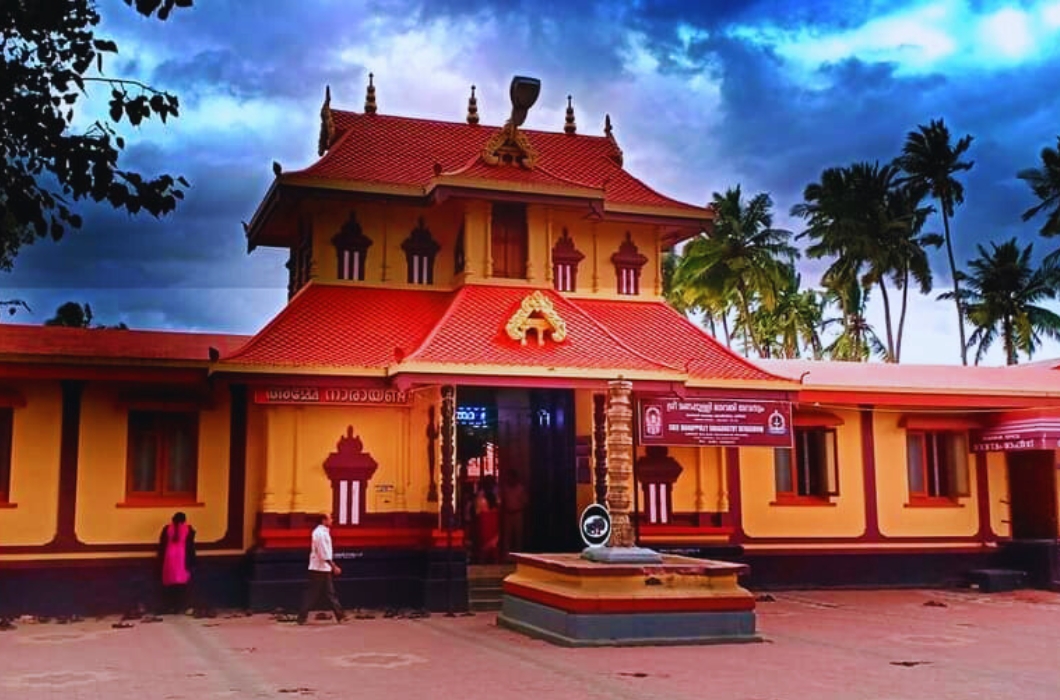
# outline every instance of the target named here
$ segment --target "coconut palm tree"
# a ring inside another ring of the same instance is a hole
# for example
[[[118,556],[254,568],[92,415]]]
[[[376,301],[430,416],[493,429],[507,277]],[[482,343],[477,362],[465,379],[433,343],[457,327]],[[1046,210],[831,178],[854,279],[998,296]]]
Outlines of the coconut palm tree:
[[[895,161],[906,174],[906,181],[926,187],[939,203],[943,221],[944,237],[954,290],[952,297],[957,310],[962,363],[967,365],[967,346],[959,278],[953,252],[950,222],[955,206],[964,202],[964,188],[960,181],[956,179],[955,174],[970,169],[975,162],[961,160],[973,141],[973,137],[967,134],[952,145],[950,131],[942,119],[930,121],[928,126],[918,125],[917,130],[908,132],[901,156]]]
[[[1046,147],[1041,150],[1042,167],[1021,170],[1018,174],[1018,178],[1024,180],[1031,188],[1040,203],[1024,212],[1022,216],[1023,221],[1027,221],[1042,212],[1046,212],[1046,220],[1039,232],[1043,236],[1049,237],[1060,235],[1060,136],[1057,136],[1057,148],[1053,149]]]
[[[726,346],[731,348],[731,341],[729,325],[729,312],[733,298],[719,295],[698,285],[693,281],[683,279],[684,268],[681,264],[682,256],[675,251],[669,251],[662,256],[662,282],[664,298],[674,309],[688,317],[701,314],[710,333],[718,338],[717,325],[721,325]]]
[[[885,360],[898,362],[908,300],[908,287],[911,276],[930,292],[931,273],[923,246],[941,242],[941,237],[920,234],[930,208],[920,204],[927,191],[912,185],[898,185],[899,169],[894,165],[862,162],[843,168],[830,168],[822,173],[821,182],[808,185],[804,192],[804,202],[793,207],[792,214],[807,220],[807,227],[798,237],[807,236],[815,242],[806,249],[812,258],[834,257],[834,261],[824,274],[822,282],[829,287],[843,290],[855,279],[866,289],[875,286],[879,288],[884,309],[886,350]],[[896,333],[889,283],[902,290],[901,302]]]
[[[801,276],[791,267],[786,278],[778,289],[776,303],[773,309],[756,308],[752,313],[752,321],[756,326],[756,333],[762,344],[763,357],[780,357],[791,359],[802,357],[804,351],[815,359],[822,359],[824,351],[820,333],[823,322],[825,301],[815,289],[801,289]]]
[[[868,298],[868,292],[856,278],[848,278],[827,289],[826,298],[829,302],[835,303],[841,314],[840,318],[826,320],[821,326],[826,327],[835,324],[840,324],[840,331],[836,338],[823,350],[831,360],[862,362],[868,360],[872,354],[885,355],[886,349],[865,317],[865,310]]]
[[[982,245],[977,245],[979,257],[968,262],[969,272],[960,274],[966,285],[961,291],[969,319],[975,328],[969,340],[969,347],[976,346],[975,364],[979,363],[996,340],[1001,338],[1008,366],[1016,364],[1021,351],[1030,358],[1039,346],[1043,335],[1055,339],[1060,339],[1060,315],[1039,305],[1040,301],[1056,298],[1060,269],[1048,262],[1037,268],[1031,264],[1033,243],[1020,250],[1015,237],[1001,244],[990,243],[991,250],[987,251]],[[953,293],[947,292],[939,297],[949,299]]]
[[[745,331],[747,344],[761,357],[762,350],[754,324],[750,323],[752,299],[758,298],[763,308],[770,309],[775,305],[778,287],[799,253],[789,242],[792,233],[773,227],[772,202],[768,194],[760,193],[745,202],[738,184],[723,194],[714,192],[712,202],[715,218],[711,236],[701,235],[689,242],[674,277],[683,286],[704,291],[713,299],[735,298],[741,328]]]

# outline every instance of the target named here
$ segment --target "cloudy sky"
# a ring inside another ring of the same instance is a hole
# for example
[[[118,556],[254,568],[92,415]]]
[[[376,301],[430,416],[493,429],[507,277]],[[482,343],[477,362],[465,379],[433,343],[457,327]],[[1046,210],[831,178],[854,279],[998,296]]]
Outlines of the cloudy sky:
[[[798,231],[787,212],[824,168],[864,160],[888,160],[898,153],[908,130],[942,116],[956,136],[972,133],[974,169],[964,175],[967,199],[952,223],[959,264],[974,256],[975,244],[1017,237],[1041,254],[1058,245],[1035,235],[1040,222],[1022,223],[1019,214],[1034,202],[1016,171],[1039,164],[1038,153],[1060,135],[1060,0],[949,0],[897,2],[834,0],[722,1],[432,0],[428,2],[331,0],[200,0],[165,23],[141,18],[118,0],[100,0],[104,34],[116,39],[122,53],[106,66],[109,75],[138,78],[180,95],[183,116],[166,126],[150,125],[133,132],[125,161],[149,173],[183,174],[194,185],[180,211],[161,221],[89,208],[85,228],[57,244],[45,241],[23,251],[10,274],[0,273],[0,298],[22,296],[34,310],[18,320],[41,323],[64,300],[89,302],[101,323],[124,321],[133,327],[254,333],[285,304],[285,253],[260,248],[248,257],[240,221],[249,219],[272,179],[273,159],[294,170],[315,160],[320,102],[328,83],[337,108],[361,110],[367,73],[374,71],[380,112],[461,121],[470,85],[476,83],[483,122],[498,125],[508,116],[507,84],[514,73],[540,77],[543,91],[527,122],[528,128],[560,130],[567,93],[573,94],[580,132],[599,133],[609,112],[629,170],[668,195],[699,204],[738,182],[747,193],[770,192],[775,202],[778,225]],[[905,362],[958,363],[955,312],[932,295],[914,300],[903,356]],[[943,253],[934,256],[937,289],[950,284]],[[803,260],[803,282],[817,283],[823,263]],[[1049,342],[1040,356],[1060,356],[1060,345]],[[100,105],[83,104],[82,120]],[[875,304],[869,319],[883,327]],[[987,361],[1002,362],[997,348]]]

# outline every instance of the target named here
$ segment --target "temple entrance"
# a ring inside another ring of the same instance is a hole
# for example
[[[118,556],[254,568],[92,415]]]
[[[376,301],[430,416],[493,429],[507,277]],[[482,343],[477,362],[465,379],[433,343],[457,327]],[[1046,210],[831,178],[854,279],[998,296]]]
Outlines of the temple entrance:
[[[1013,540],[1055,540],[1058,536],[1056,475],[1055,455],[1053,451],[1035,450],[1031,451],[1009,452],[1006,456],[1010,493],[1011,531]]]
[[[1006,456],[1009,485],[1010,518],[1012,541],[1003,545],[1003,557],[1007,566],[1026,573],[1026,584],[1037,588],[1055,588],[1060,580],[1060,542],[1058,538],[1057,489],[1055,454],[1052,450],[1009,451]]]
[[[457,473],[458,515],[467,535],[469,561],[478,564],[504,562],[511,552],[573,551],[577,546],[576,485],[573,392],[569,390],[507,389],[463,387],[457,389]]]

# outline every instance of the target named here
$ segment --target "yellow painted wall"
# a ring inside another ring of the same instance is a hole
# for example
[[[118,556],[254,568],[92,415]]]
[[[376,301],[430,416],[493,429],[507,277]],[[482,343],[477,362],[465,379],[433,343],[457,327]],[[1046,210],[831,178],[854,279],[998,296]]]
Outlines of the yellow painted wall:
[[[253,402],[253,389],[248,399],[245,494],[244,507],[244,547],[250,547],[254,542],[258,515],[261,511],[266,478],[266,421],[267,413],[263,407]]]
[[[593,420],[593,390],[576,390],[574,398],[575,404],[575,430],[576,436],[590,436],[590,470],[591,478],[595,480],[594,457],[596,446],[594,441]],[[579,515],[589,505],[595,501],[595,492],[594,483],[583,484],[579,483],[577,487],[577,511]]]
[[[29,546],[47,544],[56,534],[58,502],[62,399],[59,382],[28,382],[4,383],[25,396],[26,406],[13,409],[13,437],[10,492],[10,500],[18,506],[14,508],[0,508],[0,545],[14,546],[18,545]]]
[[[266,512],[331,512],[333,491],[322,466],[350,425],[362,441],[365,449],[379,464],[366,492],[367,513],[402,512],[436,512],[437,506],[426,501],[429,481],[427,423],[429,405],[436,406],[436,425],[440,424],[440,398],[436,388],[413,392],[408,407],[376,406],[262,406],[264,431],[254,438],[262,447],[266,472],[262,487],[262,510]],[[440,438],[435,444],[435,480],[440,480]]]
[[[957,499],[961,507],[908,507],[909,495],[906,430],[898,425],[902,414],[895,412],[874,414],[874,439],[877,474],[877,495],[880,532],[885,536],[898,537],[907,536],[972,536],[978,531],[977,488],[974,454],[968,454],[970,497]]]
[[[990,518],[991,528],[994,534],[1000,537],[1007,537],[1011,535],[1010,521],[1009,490],[1005,453],[998,452],[986,454],[990,497]]]
[[[172,505],[145,507],[119,507],[125,501],[128,427],[127,410],[119,406],[115,389],[103,384],[87,384],[82,400],[75,530],[79,539],[88,544],[144,543],[156,541],[160,530],[176,510],[186,511],[190,523],[197,529],[197,542],[206,543],[220,540],[226,532],[230,412],[227,390],[216,390],[214,407],[199,413],[199,436],[197,500],[202,506]]]
[[[717,512],[727,509],[724,479],[724,453],[722,448],[714,447],[671,447],[668,452],[682,467],[682,472],[674,485],[672,494],[673,508],[675,513],[700,512]]]
[[[435,287],[445,288],[460,282],[482,281],[492,277],[492,260],[490,248],[491,204],[485,201],[451,200],[437,207],[417,207],[367,202],[338,204],[333,200],[318,200],[304,203],[303,214],[312,222],[314,256],[313,277],[324,282],[337,279],[336,252],[331,240],[355,210],[362,230],[373,242],[368,252],[365,283],[406,286],[405,254],[400,247],[422,216],[433,237],[442,246],[435,261]],[[584,211],[530,204],[527,208],[528,244],[526,280],[495,280],[501,282],[521,282],[541,286],[551,286],[551,250],[566,228],[578,249],[586,256],[579,266],[577,293],[616,295],[617,281],[611,258],[629,232],[640,253],[649,258],[641,272],[641,297],[658,296],[661,286],[657,228],[642,224],[591,223],[585,220]],[[454,273],[454,250],[461,226],[465,232],[465,271],[461,276]]]
[[[423,217],[425,224],[440,247],[435,259],[434,272],[434,286],[448,287],[454,282],[454,249],[460,227],[464,222],[464,207],[453,199],[436,207],[414,207],[368,202],[360,202],[343,205],[330,199],[307,203],[305,211],[312,221],[313,232],[314,278],[325,282],[337,279],[337,255],[332,239],[349,219],[351,211],[355,211],[363,233],[374,242],[368,250],[364,283],[383,283],[405,286],[407,278],[406,257],[401,245],[418,225],[419,218]]]
[[[858,537],[865,532],[864,486],[861,452],[861,431],[858,411],[832,411],[844,420],[844,424],[836,428],[839,481],[839,495],[831,499],[832,505],[775,505],[776,490],[773,449],[769,448],[740,448],[741,501],[744,531],[751,537]]]

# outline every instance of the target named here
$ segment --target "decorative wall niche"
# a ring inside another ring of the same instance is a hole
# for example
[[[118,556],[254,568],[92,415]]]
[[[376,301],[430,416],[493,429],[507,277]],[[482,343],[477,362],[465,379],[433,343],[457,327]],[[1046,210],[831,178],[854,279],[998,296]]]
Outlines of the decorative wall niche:
[[[434,279],[433,272],[435,258],[440,249],[440,245],[434,240],[422,217],[420,217],[417,226],[404,241],[401,246],[406,255],[407,269],[407,283],[412,284],[433,284]]]
[[[664,446],[647,446],[645,456],[638,459],[635,466],[637,477],[642,486],[644,502],[643,508],[649,523],[656,524],[666,524],[672,522],[672,494],[673,486],[683,470],[678,461],[668,454],[668,448]]]
[[[332,484],[333,504],[333,517],[336,523],[341,526],[359,525],[366,511],[366,495],[368,483],[379,465],[372,456],[364,451],[362,439],[354,434],[352,424],[346,428],[346,434],[339,439],[336,451],[330,454],[324,461],[324,470]]]
[[[577,288],[577,273],[579,264],[586,256],[576,248],[565,227],[562,236],[556,241],[552,251],[553,279],[555,290],[562,292],[575,292]]]
[[[617,252],[611,256],[611,260],[615,267],[617,283],[616,285],[618,294],[625,295],[639,295],[639,281],[642,268],[647,263],[648,259],[645,255],[641,254],[631,238],[631,233],[627,231],[625,237]]]
[[[337,266],[337,276],[339,280],[361,281],[365,280],[365,272],[367,252],[373,241],[364,234],[356,216],[356,212],[351,212],[349,218],[332,238],[332,242],[336,250]]]

